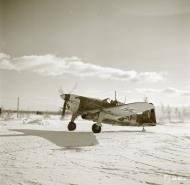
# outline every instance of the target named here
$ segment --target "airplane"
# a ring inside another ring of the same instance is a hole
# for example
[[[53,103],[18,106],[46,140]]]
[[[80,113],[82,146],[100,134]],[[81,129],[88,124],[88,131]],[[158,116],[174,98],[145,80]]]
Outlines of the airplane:
[[[69,131],[74,131],[76,128],[76,123],[74,122],[77,117],[81,115],[82,119],[89,120],[95,122],[92,126],[92,133],[101,133],[102,123],[115,125],[126,126],[141,126],[143,127],[142,131],[145,131],[144,126],[156,126],[156,121],[155,108],[152,103],[144,102],[136,102],[127,104],[117,101],[116,96],[116,91],[115,94],[115,100],[111,100],[110,98],[103,99],[99,99],[82,96],[77,95],[73,94],[65,94],[63,93],[60,95],[64,102],[61,115],[63,119],[67,108],[71,112],[72,116],[70,121],[67,127]]]

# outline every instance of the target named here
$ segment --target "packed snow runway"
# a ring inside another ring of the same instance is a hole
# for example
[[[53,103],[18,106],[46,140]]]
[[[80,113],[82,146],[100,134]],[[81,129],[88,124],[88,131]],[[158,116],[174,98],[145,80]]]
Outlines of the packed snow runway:
[[[102,133],[94,135],[91,131],[91,123],[81,120],[77,120],[77,131],[68,133],[66,128],[68,121],[61,122],[57,119],[47,119],[41,126],[38,120],[26,123],[21,120],[0,121],[0,185],[45,185],[82,184],[80,185],[98,184],[109,185],[107,184],[130,185],[146,184],[153,185],[164,184],[169,185],[182,184],[190,185],[190,123],[161,124],[154,127],[147,127],[145,132],[141,132],[142,128],[120,127],[108,125],[103,125]]]

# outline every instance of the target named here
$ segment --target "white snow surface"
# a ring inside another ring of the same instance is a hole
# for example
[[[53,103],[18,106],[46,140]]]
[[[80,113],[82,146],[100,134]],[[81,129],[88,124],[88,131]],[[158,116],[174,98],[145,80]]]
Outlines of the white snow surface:
[[[147,127],[145,132],[141,132],[142,128],[136,127],[123,127],[107,125],[103,125],[102,129],[102,133],[94,135],[91,131],[92,122],[85,121],[80,119],[76,120],[77,128],[75,132],[67,132],[67,126],[68,120],[61,121],[57,118],[49,118],[44,120],[36,119],[30,121],[18,119],[0,121],[0,185],[72,185],[79,184],[84,185],[95,184],[110,185],[108,184],[119,185],[141,185],[145,184],[152,185],[174,185],[179,184],[190,185],[190,123],[175,123],[159,124],[154,127]]]

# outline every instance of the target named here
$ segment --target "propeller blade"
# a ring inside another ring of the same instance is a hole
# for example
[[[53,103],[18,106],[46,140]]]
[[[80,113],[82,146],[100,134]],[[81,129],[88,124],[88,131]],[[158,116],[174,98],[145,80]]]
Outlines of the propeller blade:
[[[67,101],[66,99],[63,105],[61,117],[61,119],[63,119],[65,115],[67,103]]]
[[[62,94],[61,96],[64,100],[64,102],[61,115],[61,119],[63,119],[64,118],[67,107],[67,104],[70,99],[70,94]]]
[[[78,83],[79,82],[75,82],[74,86],[73,86],[69,92],[70,95],[73,91],[75,91],[76,87],[77,89]]]
[[[60,93],[58,94],[63,94],[64,93],[62,88],[59,88],[58,92]]]

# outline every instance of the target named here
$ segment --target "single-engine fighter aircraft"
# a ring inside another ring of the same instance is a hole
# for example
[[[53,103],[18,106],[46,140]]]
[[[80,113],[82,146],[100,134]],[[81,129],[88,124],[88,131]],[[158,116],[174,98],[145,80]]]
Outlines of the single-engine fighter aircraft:
[[[83,119],[88,120],[92,120],[93,122],[97,122],[92,125],[92,131],[95,133],[100,133],[101,131],[102,123],[124,126],[142,126],[144,132],[144,126],[155,126],[156,122],[155,109],[153,103],[142,102],[138,102],[126,104],[118,101],[115,96],[115,100],[111,100],[108,98],[102,100],[100,99],[91,98],[72,94],[61,94],[61,97],[64,101],[62,112],[62,118],[65,114],[67,108],[72,114],[71,120],[68,125],[68,131],[72,131],[76,129],[76,124],[74,121],[80,114]]]

